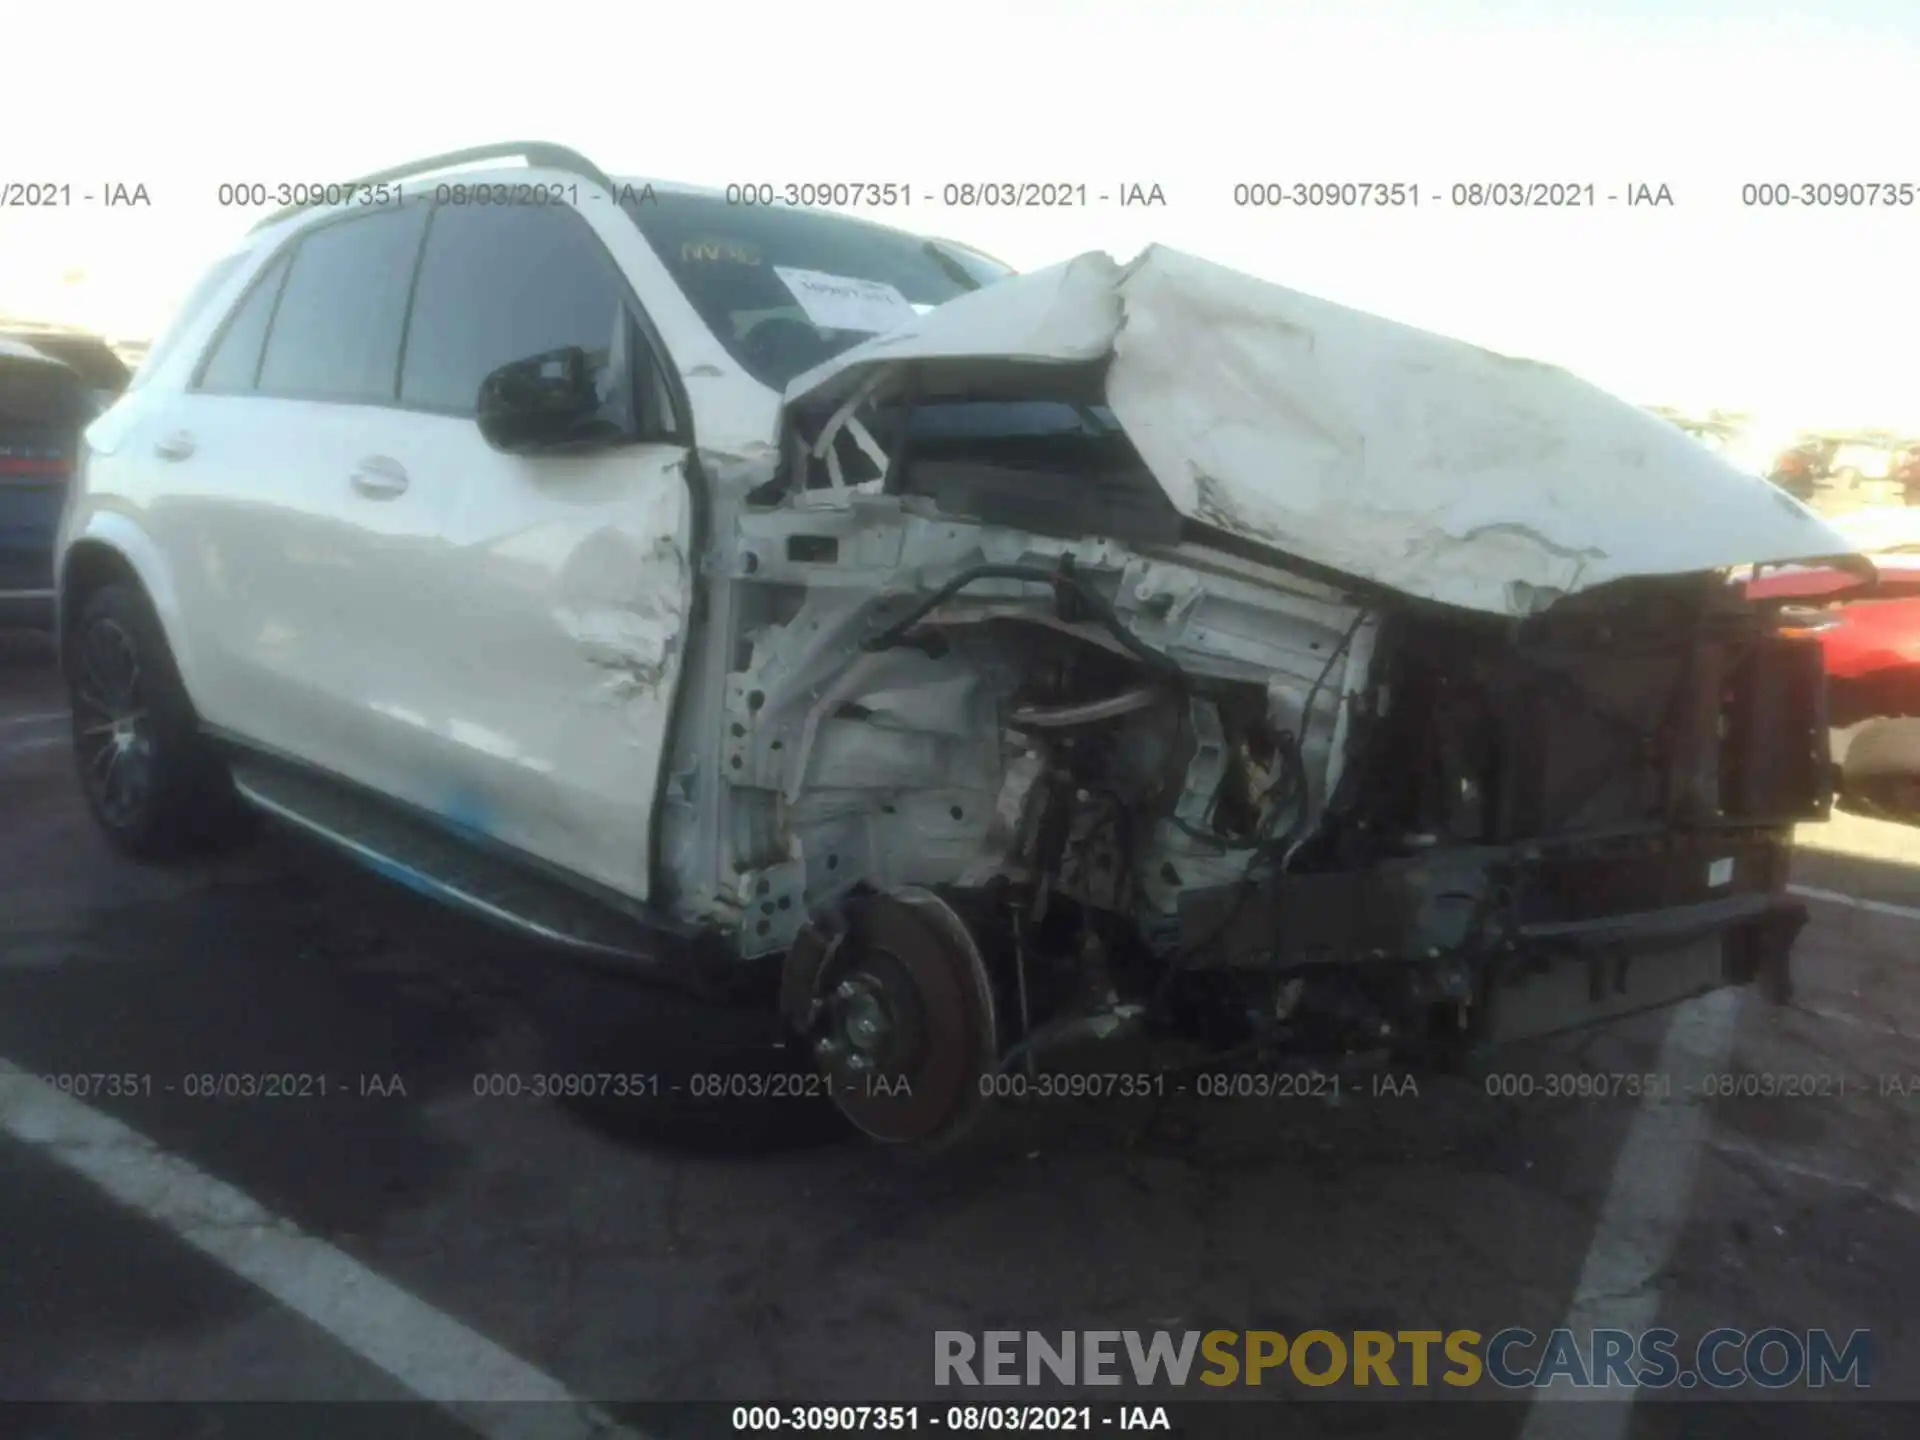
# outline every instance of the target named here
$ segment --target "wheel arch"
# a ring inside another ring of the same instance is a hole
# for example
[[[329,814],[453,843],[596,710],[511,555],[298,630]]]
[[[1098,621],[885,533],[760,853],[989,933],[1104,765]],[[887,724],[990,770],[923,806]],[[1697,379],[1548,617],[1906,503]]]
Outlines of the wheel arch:
[[[184,635],[177,595],[157,548],[141,529],[124,517],[110,514],[95,515],[84,532],[74,537],[62,553],[57,581],[57,638],[62,665],[67,661],[73,626],[88,597],[109,583],[124,582],[137,586],[152,607],[177,672],[190,697],[195,691],[192,660]]]

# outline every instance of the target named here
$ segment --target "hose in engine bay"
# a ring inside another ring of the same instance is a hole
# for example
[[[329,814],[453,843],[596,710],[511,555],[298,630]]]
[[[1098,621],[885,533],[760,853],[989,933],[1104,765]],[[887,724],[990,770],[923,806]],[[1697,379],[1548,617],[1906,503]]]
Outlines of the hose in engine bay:
[[[1110,602],[1077,576],[1070,553],[1063,553],[1056,569],[1017,563],[986,563],[967,568],[922,599],[906,613],[863,642],[861,648],[869,652],[886,649],[905,642],[906,635],[939,606],[970,585],[985,579],[1022,580],[1052,585],[1062,618],[1069,618],[1076,605],[1103,627],[1129,652],[1150,669],[1186,689],[1192,686],[1192,678],[1173,658],[1139,640],[1121,619]]]

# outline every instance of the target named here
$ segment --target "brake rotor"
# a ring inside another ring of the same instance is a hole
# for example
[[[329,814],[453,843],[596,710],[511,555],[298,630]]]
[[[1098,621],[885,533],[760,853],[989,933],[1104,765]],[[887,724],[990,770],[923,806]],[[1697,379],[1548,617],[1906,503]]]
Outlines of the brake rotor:
[[[847,932],[818,977],[819,1010],[811,1034],[817,1063],[832,1083],[834,1103],[851,1123],[874,1139],[903,1143],[952,1138],[980,1109],[984,1084],[998,1060],[998,1034],[991,984],[977,945],[963,920],[946,902],[930,892],[912,887],[865,901],[850,913]]]

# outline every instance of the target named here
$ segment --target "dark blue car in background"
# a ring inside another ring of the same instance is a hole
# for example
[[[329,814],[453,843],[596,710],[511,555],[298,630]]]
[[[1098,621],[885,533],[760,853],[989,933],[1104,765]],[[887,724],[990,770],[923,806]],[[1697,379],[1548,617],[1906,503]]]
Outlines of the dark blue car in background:
[[[53,613],[53,552],[55,532],[79,451],[81,431],[125,388],[130,373],[104,340],[80,332],[0,330],[0,627],[50,627]]]

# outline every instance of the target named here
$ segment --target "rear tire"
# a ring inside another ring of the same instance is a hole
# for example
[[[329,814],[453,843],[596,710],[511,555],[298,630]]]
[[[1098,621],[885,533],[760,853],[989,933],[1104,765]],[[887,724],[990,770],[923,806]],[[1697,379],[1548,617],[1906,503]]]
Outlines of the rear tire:
[[[133,584],[115,581],[87,596],[66,638],[64,655],[77,771],[88,808],[111,843],[124,854],[146,861],[170,859],[230,840],[244,829],[244,815],[222,758],[202,734],[156,614],[144,594]]]

